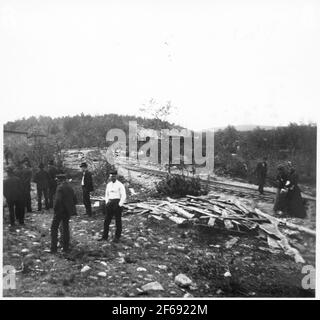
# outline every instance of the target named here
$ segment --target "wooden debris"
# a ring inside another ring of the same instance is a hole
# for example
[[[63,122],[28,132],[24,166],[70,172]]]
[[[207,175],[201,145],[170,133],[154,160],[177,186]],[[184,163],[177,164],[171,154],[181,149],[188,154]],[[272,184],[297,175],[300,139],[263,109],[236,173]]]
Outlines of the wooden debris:
[[[316,231],[302,226],[296,225],[292,223],[285,221],[286,222],[282,222],[286,227],[293,230],[297,230],[297,231],[305,233],[314,237],[316,236]]]
[[[272,237],[268,236],[267,238],[268,244],[271,249],[280,249],[281,247],[279,243],[277,242],[279,241],[274,240]]]
[[[305,261],[296,248],[294,248],[290,245],[288,239],[278,230],[279,219],[270,216],[270,220],[273,226],[272,230],[273,234],[273,236],[276,236],[280,241],[278,242],[279,244],[287,255],[291,256],[295,259],[296,263],[305,263]],[[255,210],[258,214],[262,216],[266,216],[266,214],[262,212],[258,209],[256,208]],[[268,229],[271,230],[271,228]],[[260,227],[261,229],[261,224]]]
[[[210,196],[188,196],[178,199],[167,198],[166,200],[161,200],[155,199],[144,202],[130,203],[125,205],[128,212],[141,215],[145,214],[150,218],[160,222],[164,219],[168,219],[178,225],[192,224],[195,226],[207,228],[213,232],[222,233],[239,236],[244,235],[252,235],[264,241],[269,248],[268,252],[275,253],[281,248],[286,254],[294,258],[297,263],[303,263],[304,260],[297,249],[291,246],[285,234],[279,230],[279,226],[306,233],[314,237],[316,231],[281,220],[263,212],[258,209],[249,208],[238,200],[233,201],[220,199]]]
[[[191,219],[194,217],[194,214],[191,214],[187,212],[187,211],[182,208],[178,206],[168,202],[168,207],[174,211],[175,212],[184,217],[184,218]]]
[[[186,222],[188,220],[180,217],[172,216],[167,217],[172,221],[178,224],[182,224]]]
[[[217,218],[210,217],[208,222],[208,226],[214,226],[216,219]]]

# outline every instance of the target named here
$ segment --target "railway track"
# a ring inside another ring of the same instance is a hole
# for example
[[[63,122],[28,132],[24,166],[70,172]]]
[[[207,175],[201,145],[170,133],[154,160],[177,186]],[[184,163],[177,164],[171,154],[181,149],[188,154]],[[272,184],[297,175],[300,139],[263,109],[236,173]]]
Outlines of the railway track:
[[[265,191],[264,195],[259,195],[256,188],[240,185],[236,185],[224,182],[222,182],[211,179],[209,181],[205,179],[201,179],[203,182],[203,184],[208,184],[210,190],[217,191],[229,194],[235,195],[241,198],[254,199],[260,201],[273,202],[275,197],[275,192],[267,190]],[[142,167],[134,166],[122,165],[123,168],[134,171],[153,176],[162,177],[168,174],[167,172],[159,170]],[[302,194],[303,198],[308,201],[316,201],[315,198],[308,195]]]

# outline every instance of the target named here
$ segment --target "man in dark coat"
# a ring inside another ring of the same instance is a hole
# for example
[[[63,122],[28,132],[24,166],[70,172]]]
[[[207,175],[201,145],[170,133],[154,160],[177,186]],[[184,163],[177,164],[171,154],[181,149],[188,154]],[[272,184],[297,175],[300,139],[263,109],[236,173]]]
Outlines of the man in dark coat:
[[[259,162],[257,165],[256,170],[257,178],[258,190],[260,194],[263,194],[264,190],[263,191],[266,180],[267,174],[267,159],[268,158],[264,157],[262,162]]]
[[[84,161],[82,164],[81,162],[80,169],[81,167],[83,173],[81,183],[83,194],[83,202],[85,206],[86,210],[86,214],[89,216],[92,216],[92,212],[90,196],[90,192],[92,192],[94,190],[93,185],[92,176],[90,172],[88,171],[88,167],[86,163]]]
[[[44,196],[45,202],[45,209],[48,210],[49,208],[48,194],[49,188],[49,177],[48,172],[44,170],[44,165],[40,162],[39,168],[40,170],[36,173],[34,177],[34,181],[37,185],[38,206],[38,211],[42,211],[42,195]]]
[[[29,213],[32,212],[31,201],[31,196],[30,194],[31,190],[32,170],[31,170],[29,162],[26,160],[25,160],[22,165],[22,168],[19,176],[22,182],[23,192],[24,206]]]
[[[24,207],[22,181],[15,175],[12,167],[8,167],[6,171],[7,171],[7,177],[3,184],[3,194],[6,199],[9,210],[10,225],[14,227],[16,218],[19,222],[19,224],[24,225]]]
[[[69,221],[71,216],[76,214],[76,206],[77,200],[74,191],[68,182],[67,183],[66,176],[63,174],[57,175],[59,185],[58,185],[56,192],[54,207],[54,216],[52,221],[51,230],[51,252],[56,254],[57,250],[58,236],[58,230],[61,223],[62,225],[62,246],[64,252],[68,252],[69,250],[70,235],[69,226]]]
[[[56,180],[56,176],[58,173],[58,171],[54,164],[53,160],[50,160],[48,164],[49,185],[49,208],[53,208],[53,199],[56,192],[57,184]]]

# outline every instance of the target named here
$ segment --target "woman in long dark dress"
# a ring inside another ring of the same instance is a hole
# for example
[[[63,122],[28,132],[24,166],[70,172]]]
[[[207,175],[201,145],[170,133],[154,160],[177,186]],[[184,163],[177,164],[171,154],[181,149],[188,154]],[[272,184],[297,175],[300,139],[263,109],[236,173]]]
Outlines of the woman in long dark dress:
[[[277,169],[278,169],[278,173],[276,178],[277,182],[277,189],[275,201],[273,209],[274,211],[275,212],[279,214],[286,213],[288,201],[287,200],[287,191],[285,187],[286,183],[288,179],[288,175],[285,170],[284,166],[280,165],[279,165]]]
[[[286,184],[286,188],[288,189],[287,199],[288,203],[287,212],[291,217],[305,218],[306,216],[306,210],[304,206],[303,201],[301,194],[301,191],[298,185],[298,175],[293,167],[291,163],[288,163],[289,168],[288,181]]]

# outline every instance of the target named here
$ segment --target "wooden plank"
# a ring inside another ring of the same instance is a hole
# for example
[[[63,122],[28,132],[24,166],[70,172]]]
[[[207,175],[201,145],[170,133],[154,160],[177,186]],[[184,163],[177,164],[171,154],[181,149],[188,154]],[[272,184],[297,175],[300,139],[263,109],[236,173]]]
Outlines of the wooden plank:
[[[272,223],[262,223],[264,224],[259,224],[259,228],[270,236],[277,238],[279,241],[281,238],[281,234],[277,227]]]
[[[253,210],[250,210],[244,205],[238,201],[236,200],[234,200],[234,205],[240,209],[244,214],[248,214]]]
[[[168,216],[169,219],[177,224],[182,224],[186,222],[187,220],[183,218],[174,216]]]
[[[273,239],[272,237],[268,236],[267,238],[268,244],[271,249],[281,249],[281,247],[278,242],[278,241]]]
[[[305,263],[305,261],[297,249],[292,247],[289,243],[288,239],[278,230],[277,231],[277,236],[279,239],[278,243],[283,249],[285,253],[286,254],[294,258],[295,262],[298,263]],[[265,217],[268,216],[271,222],[275,229],[278,229],[279,220],[264,213],[258,209],[255,209],[258,214]],[[261,229],[261,225],[259,225],[260,227]]]
[[[196,212],[202,214],[207,214],[209,213],[210,215],[210,212],[204,210],[197,207],[189,206],[188,209]]]
[[[194,214],[192,214],[188,212],[182,208],[172,203],[168,202],[167,204],[170,209],[171,209],[178,214],[184,217],[184,218],[191,219],[194,217]]]
[[[225,221],[224,219],[224,224],[227,229],[232,229],[234,227],[232,222],[231,221],[226,219]]]
[[[316,231],[309,229],[305,227],[296,225],[292,223],[288,222],[282,220],[265,213],[260,210],[256,208],[255,207],[255,212],[259,215],[264,217],[270,220],[270,221],[274,221],[275,223],[280,224],[289,228],[290,229],[297,230],[301,232],[303,232],[315,237],[316,235]]]
[[[292,223],[285,221],[287,222],[283,222],[286,227],[290,229],[300,231],[298,232],[303,232],[314,237],[316,237],[316,231],[313,230],[302,226],[296,225]]]
[[[164,219],[158,216],[154,215],[150,215],[149,218],[151,217],[155,219],[160,221],[163,220],[164,220]]]
[[[214,226],[216,219],[217,218],[210,217],[208,222],[208,226]]]

